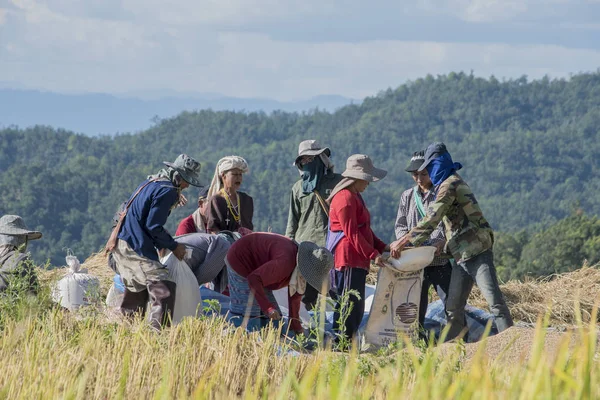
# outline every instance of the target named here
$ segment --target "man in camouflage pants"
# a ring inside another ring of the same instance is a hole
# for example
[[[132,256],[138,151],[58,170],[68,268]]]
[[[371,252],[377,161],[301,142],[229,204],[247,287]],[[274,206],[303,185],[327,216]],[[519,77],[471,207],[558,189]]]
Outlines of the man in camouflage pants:
[[[493,314],[499,333],[513,325],[512,318],[499,286],[493,259],[493,231],[483,215],[476,199],[468,185],[456,172],[463,166],[459,163],[454,163],[444,144],[440,142],[430,144],[425,153],[425,160],[418,171],[426,169],[437,192],[436,201],[427,208],[427,215],[416,227],[391,245],[391,253],[393,257],[399,257],[402,250],[408,242],[417,247],[424,243],[435,229],[440,221],[444,221],[447,241],[446,248],[456,261],[457,265],[453,267],[446,309],[447,316],[450,327],[447,337],[448,341],[458,336],[465,329],[464,308],[474,283],[479,287]]]

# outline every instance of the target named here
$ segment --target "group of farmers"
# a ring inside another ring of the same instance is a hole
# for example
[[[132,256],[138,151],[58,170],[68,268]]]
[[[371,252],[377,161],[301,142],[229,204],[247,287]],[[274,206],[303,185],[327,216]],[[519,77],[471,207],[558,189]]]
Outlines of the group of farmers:
[[[371,216],[362,195],[369,185],[384,178],[388,172],[376,167],[369,156],[360,154],[349,156],[342,174],[334,172],[330,149],[312,140],[301,141],[294,163],[302,178],[292,186],[286,235],[253,231],[253,198],[239,190],[249,166],[241,156],[227,156],[218,161],[210,187],[201,187],[197,210],[181,221],[174,237],[163,227],[172,209],[187,202],[181,191],[191,186],[200,187],[200,163],[184,154],[144,181],[116,215],[109,263],[122,278],[125,291],[120,309],[125,316],[145,312],[147,302],[151,304],[147,312],[149,322],[156,330],[169,323],[178,287],[168,279],[168,271],[159,259],[169,253],[188,264],[200,285],[211,283],[215,290],[230,296],[230,314],[260,318],[265,321],[281,320],[282,313],[273,294],[273,290],[288,287],[289,329],[295,333],[304,332],[298,316],[302,301],[310,310],[321,293],[338,301],[333,330],[349,339],[354,338],[364,315],[366,278],[372,263],[385,269],[387,254],[397,259],[407,246],[431,245],[438,248],[433,262],[425,269],[420,307],[419,324],[423,326],[428,300],[429,287],[433,285],[445,305],[449,328],[447,338],[452,339],[463,333],[465,326],[464,306],[475,282],[488,302],[499,332],[511,326],[512,320],[499,286],[493,261],[493,233],[469,187],[457,172],[463,165],[454,162],[443,143],[432,143],[424,150],[414,153],[405,170],[413,176],[416,185],[402,193],[395,225],[396,242],[386,243],[378,238],[371,228]],[[18,216],[3,216],[0,222],[0,290],[8,275],[18,270],[14,258],[29,240],[40,238],[42,233],[29,231]]]

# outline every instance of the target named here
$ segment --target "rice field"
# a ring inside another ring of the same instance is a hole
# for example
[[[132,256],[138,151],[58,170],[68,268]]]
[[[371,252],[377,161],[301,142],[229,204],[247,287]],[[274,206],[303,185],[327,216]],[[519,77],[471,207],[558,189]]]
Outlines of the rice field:
[[[292,342],[282,340],[278,331],[272,329],[250,334],[231,327],[218,317],[189,319],[160,333],[153,332],[141,321],[128,322],[106,314],[102,307],[90,307],[75,313],[66,312],[51,303],[47,286],[37,298],[16,293],[0,296],[0,398],[15,399],[105,399],[109,398],[182,399],[258,398],[279,399],[472,399],[563,399],[600,399],[600,358],[598,350],[597,307],[584,310],[572,300],[571,326],[563,330],[547,329],[554,317],[549,309],[536,320],[535,328],[513,328],[476,344],[450,343],[428,348],[405,339],[395,348],[384,349],[375,354],[340,353],[323,349],[310,353],[303,352]],[[598,297],[598,291],[585,297],[586,302]],[[46,275],[44,286],[53,280]]]

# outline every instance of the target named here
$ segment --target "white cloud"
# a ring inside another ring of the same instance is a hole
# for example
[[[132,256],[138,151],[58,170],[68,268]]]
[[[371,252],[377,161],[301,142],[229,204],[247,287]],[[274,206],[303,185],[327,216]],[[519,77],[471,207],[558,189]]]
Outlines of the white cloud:
[[[372,40],[355,42],[325,41],[320,43],[276,40],[268,35],[220,30],[213,25],[219,20],[225,25],[239,23],[247,18],[258,20],[299,13],[307,14],[307,29],[310,29],[311,0],[289,8],[272,0],[238,0],[194,2],[178,0],[172,5],[156,0],[124,0],[118,4],[128,18],[111,18],[110,9],[103,9],[101,1],[112,3],[118,0],[90,0],[86,7],[77,9],[75,0],[11,0],[13,7],[0,12],[0,76],[2,80],[59,92],[88,91],[120,93],[139,90],[166,89],[185,91],[212,92],[241,97],[264,97],[286,100],[306,98],[321,94],[336,94],[360,98],[425,75],[472,70],[479,76],[518,77],[524,74],[534,78],[548,74],[555,78],[582,71],[596,70],[600,64],[600,50],[574,49],[556,45],[518,45],[479,43],[445,43],[433,41]],[[451,0],[443,6],[457,5],[457,11],[474,20],[486,20],[500,5],[492,0]],[[515,4],[496,15],[503,19],[522,11]],[[335,8],[334,0],[330,0],[318,13],[331,13]],[[536,2],[528,0],[526,8]]]
[[[420,8],[429,12],[438,14],[453,15],[465,21],[482,23],[485,22],[508,21],[520,17],[527,19],[534,19],[550,15],[556,15],[557,11],[556,6],[560,9],[564,6],[571,5],[576,6],[580,5],[578,0],[419,0],[418,4]]]

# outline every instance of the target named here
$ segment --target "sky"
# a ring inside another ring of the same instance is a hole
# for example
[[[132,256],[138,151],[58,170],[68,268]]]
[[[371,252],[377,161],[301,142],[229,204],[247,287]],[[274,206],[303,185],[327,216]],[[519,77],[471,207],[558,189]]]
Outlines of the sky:
[[[600,0],[415,0],[411,1],[355,0],[168,0],[0,0],[0,86],[68,93],[98,92],[115,94],[186,93],[210,93],[227,96],[295,101],[322,95],[337,95],[359,99],[424,76],[463,71],[484,77],[517,78],[525,75],[532,79],[548,76],[558,78],[581,72],[597,71],[600,66]]]

